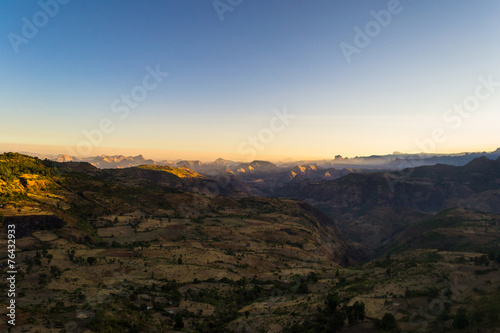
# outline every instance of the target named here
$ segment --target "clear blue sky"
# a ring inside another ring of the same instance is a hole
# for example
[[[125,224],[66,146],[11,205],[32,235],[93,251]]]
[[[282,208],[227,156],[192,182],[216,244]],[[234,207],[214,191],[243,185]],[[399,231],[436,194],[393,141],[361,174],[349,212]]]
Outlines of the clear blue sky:
[[[103,153],[143,154],[156,158],[196,158],[207,160],[221,156],[234,159],[330,158],[337,154],[348,156],[390,153],[396,150],[408,152],[447,152],[487,150],[500,146],[498,127],[500,119],[500,87],[494,87],[490,93],[467,117],[447,110],[475,94],[480,76],[500,83],[500,1],[416,1],[402,0],[387,25],[374,32],[369,45],[352,54],[348,63],[340,46],[342,42],[355,46],[355,26],[363,30],[368,22],[375,20],[370,11],[386,10],[391,1],[294,1],[246,0],[222,14],[222,20],[210,0],[189,1],[73,0],[61,5],[53,17],[39,12],[42,8],[38,1],[3,1],[0,6],[0,150],[24,150],[68,154],[72,151],[88,152],[92,155]],[[170,74],[122,119],[113,110],[113,102],[142,84],[148,68],[157,68]],[[110,119],[113,130],[97,135],[89,151],[84,132],[96,130],[103,118]],[[285,108],[294,117],[287,125],[270,127],[276,109],[282,112]],[[34,35],[23,36],[24,19],[40,26]],[[446,139],[435,140],[431,135],[438,128]],[[52,3],[56,0],[42,0],[41,3]]]

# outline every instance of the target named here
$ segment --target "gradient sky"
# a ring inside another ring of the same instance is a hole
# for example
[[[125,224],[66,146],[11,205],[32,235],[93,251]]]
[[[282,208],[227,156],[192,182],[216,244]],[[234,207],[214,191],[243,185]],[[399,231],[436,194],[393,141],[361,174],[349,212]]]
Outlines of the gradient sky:
[[[23,37],[24,17],[30,22],[44,19],[39,1],[2,1],[0,5],[0,150],[18,150],[68,154],[87,140],[83,132],[95,130],[104,117],[112,122],[114,130],[102,135],[102,142],[92,145],[89,155],[105,154],[142,154],[157,159],[195,158],[206,160],[221,157],[235,159],[331,158],[336,155],[353,156],[401,152],[452,152],[493,150],[500,146],[498,126],[500,122],[500,87],[496,87],[466,118],[455,113],[445,113],[456,103],[462,103],[475,94],[481,76],[500,83],[500,1],[469,1],[401,0],[398,12],[348,63],[340,47],[342,41],[354,46],[355,26],[364,31],[366,23],[375,20],[369,12],[386,10],[391,1],[324,1],[244,0],[220,18],[211,0],[166,0],[156,1],[108,0],[73,0],[59,7],[58,12],[40,25],[38,32],[14,48],[11,34]],[[124,120],[113,110],[113,102],[142,84],[148,66],[170,73]],[[285,110],[296,117],[282,129],[268,136],[274,110]],[[252,155],[248,137],[260,135],[266,139]],[[446,138],[435,141],[431,135],[438,128]],[[56,0],[41,0],[46,4]]]

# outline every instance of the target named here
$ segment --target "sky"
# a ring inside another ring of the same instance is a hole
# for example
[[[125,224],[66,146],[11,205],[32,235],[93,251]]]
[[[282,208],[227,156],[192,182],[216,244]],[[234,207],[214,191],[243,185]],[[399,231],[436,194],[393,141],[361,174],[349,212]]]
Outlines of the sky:
[[[492,0],[479,1],[393,0],[388,1],[180,0],[143,1],[121,0],[42,0],[38,1],[1,1],[0,9],[0,151],[23,151],[80,156],[104,154],[144,155],[156,159],[189,159],[212,160],[219,157],[236,160],[328,159],[338,155],[351,157],[390,153],[394,151],[440,153],[493,150],[500,146],[498,131],[500,119],[500,2]]]

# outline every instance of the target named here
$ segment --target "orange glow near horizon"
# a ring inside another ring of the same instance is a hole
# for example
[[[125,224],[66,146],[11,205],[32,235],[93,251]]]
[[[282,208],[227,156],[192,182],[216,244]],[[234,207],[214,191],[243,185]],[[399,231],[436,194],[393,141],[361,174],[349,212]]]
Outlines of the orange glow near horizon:
[[[107,155],[111,156],[116,155],[132,156],[143,155],[145,158],[157,161],[169,160],[167,161],[184,160],[199,160],[203,162],[211,162],[219,158],[236,161],[247,162],[254,160],[265,160],[273,162],[283,161],[320,160],[331,160],[337,155],[350,158],[374,155],[390,155],[395,151],[378,151],[356,154],[357,155],[349,154],[333,153],[329,156],[325,155],[309,155],[299,156],[291,154],[259,154],[253,159],[244,158],[247,156],[236,153],[201,151],[160,150],[148,149],[97,147],[93,150],[94,154],[78,157],[89,157],[101,155]],[[65,147],[54,145],[24,144],[10,144],[0,143],[0,152],[12,152],[27,153],[58,156],[56,155],[70,155]],[[429,152],[437,155],[442,154],[455,154],[469,152],[490,152],[497,149],[499,145],[490,145],[487,147],[468,147],[471,149],[463,149],[434,152]],[[422,153],[417,151],[401,151],[401,153],[414,154]]]

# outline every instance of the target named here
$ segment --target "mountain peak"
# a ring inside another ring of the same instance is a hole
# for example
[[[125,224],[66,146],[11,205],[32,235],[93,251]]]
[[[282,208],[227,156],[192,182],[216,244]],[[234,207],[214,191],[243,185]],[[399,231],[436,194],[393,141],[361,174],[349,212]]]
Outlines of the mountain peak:
[[[464,168],[467,172],[500,172],[499,168],[500,166],[497,161],[492,160],[488,158],[483,155],[483,156],[476,158],[465,165]]]
[[[255,160],[251,162],[250,165],[260,165],[273,166],[277,166],[273,163],[268,161],[260,160]]]
[[[481,156],[474,159],[465,165],[468,166],[474,166],[490,164],[492,160],[491,160],[484,155]]]

